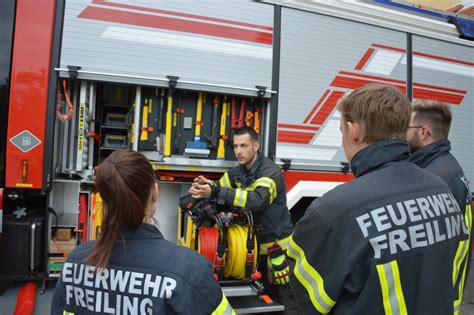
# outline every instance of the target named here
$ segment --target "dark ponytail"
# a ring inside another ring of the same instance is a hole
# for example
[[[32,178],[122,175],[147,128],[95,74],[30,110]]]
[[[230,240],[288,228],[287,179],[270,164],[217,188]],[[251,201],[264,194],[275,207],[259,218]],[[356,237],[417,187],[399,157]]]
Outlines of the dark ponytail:
[[[100,195],[103,201],[102,231],[91,253],[86,259],[86,263],[102,268],[107,266],[115,241],[120,238],[123,232],[127,228],[137,229],[142,222],[145,216],[145,211],[149,201],[152,187],[156,181],[153,169],[147,158],[140,153],[130,150],[114,151],[106,160],[104,160],[96,170],[96,188]]]

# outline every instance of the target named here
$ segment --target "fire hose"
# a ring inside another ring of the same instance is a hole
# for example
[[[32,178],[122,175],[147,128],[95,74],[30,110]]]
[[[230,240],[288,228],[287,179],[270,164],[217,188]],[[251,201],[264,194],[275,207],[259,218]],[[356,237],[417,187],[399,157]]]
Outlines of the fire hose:
[[[251,257],[251,270],[249,270],[247,262],[249,257],[248,249],[249,227],[235,224],[231,224],[226,231],[226,236],[228,249],[223,266],[224,270],[223,275],[226,278],[243,279],[249,278],[251,272],[256,271],[257,255],[253,254]],[[216,260],[220,259],[217,254],[218,252],[219,228],[215,226],[213,227],[202,227],[199,231],[199,243],[198,250],[200,254],[204,256],[212,263],[214,267],[220,267],[220,263]],[[253,237],[253,248],[257,248],[257,241]]]
[[[237,279],[244,279],[251,275],[246,275],[247,247],[247,242],[249,233],[249,227],[235,224],[231,224],[227,230],[227,241],[229,250],[226,259],[224,266],[224,277],[229,278],[229,277]],[[252,268],[253,272],[256,268],[257,260],[257,255],[253,255],[253,263]],[[254,237],[254,248],[256,248],[257,243]]]
[[[250,211],[243,209],[233,212],[217,212],[215,203],[210,200],[193,200],[189,194],[180,198],[180,207],[182,210],[186,209],[188,213],[188,224],[186,229],[185,246],[195,249],[212,263],[216,280],[224,280],[224,278],[231,278],[240,280],[247,279],[257,280],[261,277],[260,273],[256,271],[257,261],[257,243],[253,227],[254,227],[253,217]]]
[[[207,258],[210,262],[214,264],[214,259],[217,251],[217,247],[219,235],[219,231],[217,227],[202,227],[199,232],[199,253]]]

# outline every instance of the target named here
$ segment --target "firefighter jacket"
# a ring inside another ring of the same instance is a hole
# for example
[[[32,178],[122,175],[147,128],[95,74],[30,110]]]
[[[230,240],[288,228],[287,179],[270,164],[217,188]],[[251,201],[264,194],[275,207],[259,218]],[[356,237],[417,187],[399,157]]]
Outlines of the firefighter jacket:
[[[448,185],[460,208],[463,213],[467,226],[472,226],[471,198],[468,181],[461,167],[455,157],[450,153],[451,147],[450,141],[446,140],[441,140],[416,150],[410,157],[410,161],[414,163],[420,167],[433,173],[440,177]],[[469,241],[461,242],[458,254],[460,259],[462,259],[460,277],[459,281],[463,281],[460,287],[460,292],[463,293],[464,284],[467,279],[470,268],[471,256],[470,249],[472,240],[470,228],[470,234]],[[461,304],[462,293],[456,303]]]
[[[471,201],[469,188],[467,179],[461,167],[455,157],[450,153],[451,145],[449,140],[440,140],[417,150],[410,156],[410,161],[424,169],[434,173],[444,180],[450,189],[463,212],[465,212],[466,205],[470,204]]]
[[[253,214],[255,222],[261,225],[261,231],[259,237],[262,246],[260,246],[260,253],[265,255],[267,246],[271,245],[272,242],[278,241],[281,247],[287,249],[288,237],[292,233],[293,226],[286,203],[286,192],[285,181],[280,169],[273,161],[259,154],[255,163],[249,171],[243,165],[239,165],[225,173],[221,178],[217,184],[218,188],[218,194],[217,203],[225,206],[249,209]]]
[[[95,267],[83,263],[85,259],[90,253],[95,241],[85,243],[73,250],[64,266],[56,286],[52,303],[51,314],[189,314],[233,314],[233,310],[213,277],[211,264],[203,257],[193,250],[166,241],[155,226],[148,224],[143,224],[136,230],[129,229],[123,234],[123,239],[116,240],[107,268],[95,271]]]
[[[454,259],[460,241],[468,239],[468,230],[463,219],[463,214],[446,184],[437,176],[418,167],[408,161],[408,145],[406,141],[388,140],[376,143],[358,152],[351,161],[352,170],[356,178],[351,182],[340,185],[312,203],[301,220],[297,224],[291,239],[288,254],[291,259],[290,285],[302,313],[369,314],[453,314],[455,297],[453,286],[459,272],[459,261]]]

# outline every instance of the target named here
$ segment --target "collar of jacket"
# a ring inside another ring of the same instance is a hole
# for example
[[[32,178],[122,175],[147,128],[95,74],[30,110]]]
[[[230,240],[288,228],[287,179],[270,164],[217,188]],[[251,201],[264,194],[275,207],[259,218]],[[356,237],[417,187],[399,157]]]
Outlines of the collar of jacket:
[[[424,168],[434,160],[438,157],[447,153],[451,150],[451,145],[449,140],[441,140],[432,143],[415,151],[410,157],[410,162],[415,163],[418,167]]]
[[[256,171],[260,165],[263,158],[262,159],[262,154],[258,153],[257,152],[258,156],[254,164],[249,171],[248,171],[244,165],[240,165],[245,174],[255,174]]]
[[[408,161],[409,153],[409,149],[407,141],[401,140],[384,140],[371,145],[359,151],[353,158],[350,163],[353,174],[358,177],[370,172],[385,167],[389,162]]]
[[[151,224],[142,223],[137,229],[127,228],[123,234],[123,238],[126,239],[161,239],[165,238],[163,236],[156,226]]]

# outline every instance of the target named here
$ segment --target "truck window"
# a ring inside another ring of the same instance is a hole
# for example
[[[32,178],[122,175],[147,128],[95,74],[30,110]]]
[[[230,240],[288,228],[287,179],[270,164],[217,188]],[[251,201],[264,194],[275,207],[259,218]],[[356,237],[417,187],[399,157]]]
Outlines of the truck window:
[[[5,155],[7,131],[8,105],[10,69],[11,64],[12,46],[15,4],[15,0],[0,1],[0,187],[4,187],[4,175]]]

